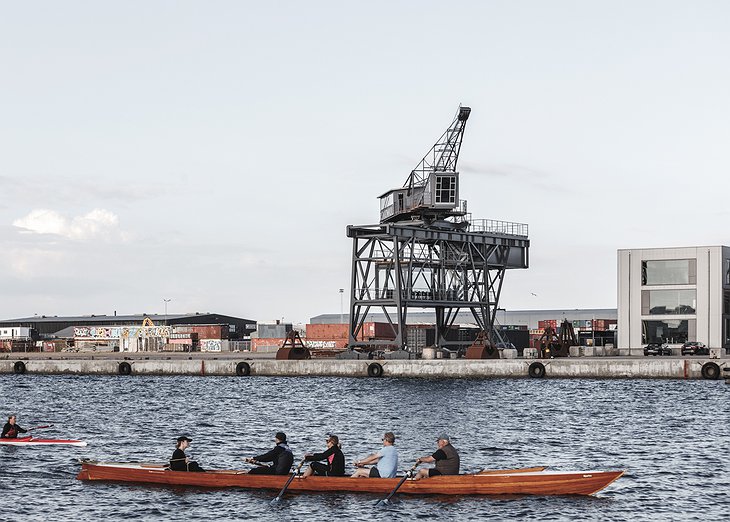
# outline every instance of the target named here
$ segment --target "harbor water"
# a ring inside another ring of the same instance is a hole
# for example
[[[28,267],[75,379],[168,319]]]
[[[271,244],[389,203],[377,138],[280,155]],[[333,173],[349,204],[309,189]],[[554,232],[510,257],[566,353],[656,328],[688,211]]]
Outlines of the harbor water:
[[[0,447],[0,510],[23,520],[58,520],[67,519],[211,520],[258,519],[312,521],[337,519],[362,520],[412,520],[416,518],[575,520],[716,520],[730,518],[730,408],[730,387],[721,381],[694,380],[420,379],[301,377],[90,376],[0,375],[0,414],[17,413],[20,427],[54,424],[34,435],[88,440],[89,447]],[[80,460],[164,462],[172,454],[175,438],[182,433],[194,438],[188,453],[207,469],[246,469],[243,459],[269,450],[275,431],[285,431],[297,459],[305,452],[325,450],[326,433],[338,434],[351,472],[352,462],[378,449],[384,431],[395,431],[402,469],[408,469],[417,457],[433,453],[437,434],[447,432],[462,456],[462,471],[544,465],[556,471],[626,469],[626,475],[592,497],[495,497],[397,496],[398,502],[386,508],[375,507],[378,496],[352,493],[289,494],[275,507],[268,505],[275,492],[170,487],[76,481]]]

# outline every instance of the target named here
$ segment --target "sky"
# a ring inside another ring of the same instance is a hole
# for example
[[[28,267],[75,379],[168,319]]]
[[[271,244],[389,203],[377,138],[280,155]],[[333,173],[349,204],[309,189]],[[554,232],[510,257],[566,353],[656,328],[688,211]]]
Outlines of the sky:
[[[212,312],[259,320],[302,323],[321,313],[340,313],[340,288],[350,291],[351,247],[346,225],[378,223],[378,195],[401,184],[452,120],[460,104],[472,107],[459,159],[460,193],[473,217],[529,224],[530,268],[506,273],[500,306],[509,310],[616,307],[617,249],[729,244],[730,134],[730,3],[722,1],[454,1],[286,2],[150,0],[1,2],[0,24],[0,318],[48,315],[163,313],[166,299],[169,313]]]

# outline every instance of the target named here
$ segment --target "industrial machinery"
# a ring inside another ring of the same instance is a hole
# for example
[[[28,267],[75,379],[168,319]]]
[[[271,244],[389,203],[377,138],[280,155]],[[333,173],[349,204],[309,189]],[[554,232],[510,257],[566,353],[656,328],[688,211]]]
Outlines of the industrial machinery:
[[[291,330],[288,334],[282,346],[276,353],[276,359],[281,360],[302,360],[311,358],[311,354],[309,350],[305,345],[297,331]]]
[[[470,343],[447,340],[446,335],[461,310],[471,312],[471,318],[485,334],[481,337],[486,347],[493,341],[495,316],[506,269],[528,268],[528,225],[494,220],[472,220],[464,200],[459,199],[459,175],[457,165],[470,108],[460,107],[453,121],[435,144],[411,172],[403,186],[386,192],[380,196],[380,223],[375,225],[349,225],[346,234],[353,240],[350,303],[349,348],[373,351],[395,346],[400,350],[412,351],[407,345],[407,312],[413,308],[434,310],[436,318],[436,344],[438,348],[464,350]],[[382,311],[396,334],[395,340],[360,340],[363,325],[371,311]]]
[[[545,328],[543,333],[536,343],[536,347],[541,358],[565,357],[569,356],[569,347],[578,345],[574,329],[570,321],[564,320],[560,326],[560,334],[553,327],[549,326]]]

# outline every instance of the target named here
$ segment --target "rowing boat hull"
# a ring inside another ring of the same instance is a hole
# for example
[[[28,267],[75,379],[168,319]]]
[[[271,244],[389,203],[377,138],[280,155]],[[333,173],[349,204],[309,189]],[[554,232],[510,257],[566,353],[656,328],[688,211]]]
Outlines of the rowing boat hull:
[[[63,445],[81,447],[87,446],[87,442],[79,440],[67,439],[39,439],[31,437],[25,437],[23,438],[4,438],[0,439],[0,445],[19,446],[36,446],[59,445]]]
[[[521,472],[517,470],[505,470],[489,474],[446,476],[438,476],[417,481],[406,480],[398,490],[401,494],[477,495],[589,495],[601,490],[622,475],[624,471],[592,472]],[[250,475],[242,471],[211,471],[204,473],[171,471],[159,466],[84,462],[77,479],[85,481],[108,481],[208,487],[281,490],[289,476]],[[386,494],[393,490],[401,479],[329,477],[312,476],[305,479],[298,478],[292,481],[287,490],[309,492],[357,492],[379,494]]]

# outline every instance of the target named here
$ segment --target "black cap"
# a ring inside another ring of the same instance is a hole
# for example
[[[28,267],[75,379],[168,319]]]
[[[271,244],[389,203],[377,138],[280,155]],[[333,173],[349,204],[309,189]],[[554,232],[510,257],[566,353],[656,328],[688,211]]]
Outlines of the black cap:
[[[188,436],[181,436],[177,438],[177,442],[179,443],[185,441],[191,442],[192,440],[193,439],[186,437]]]
[[[287,438],[285,433],[281,432],[277,432],[275,435],[275,439],[279,440],[280,442],[285,443],[287,442]]]

